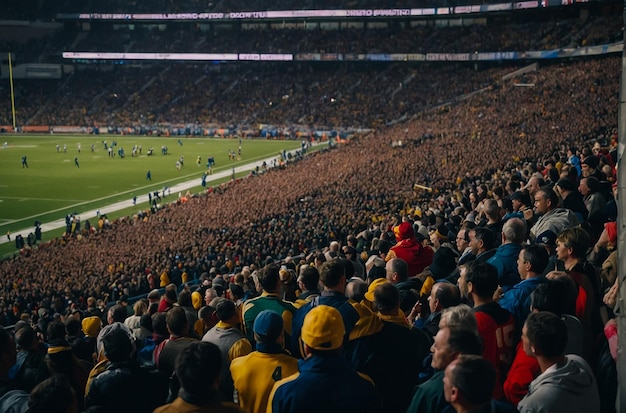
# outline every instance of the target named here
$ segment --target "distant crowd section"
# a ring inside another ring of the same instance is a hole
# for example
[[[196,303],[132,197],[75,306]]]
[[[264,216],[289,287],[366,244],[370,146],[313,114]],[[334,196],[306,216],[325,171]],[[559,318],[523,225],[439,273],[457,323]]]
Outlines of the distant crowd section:
[[[182,65],[163,67],[130,68],[118,67],[103,71],[97,67],[77,72],[63,85],[60,94],[55,88],[56,83],[48,81],[21,81],[15,83],[16,105],[19,119],[28,119],[22,125],[66,125],[112,127],[152,126],[165,123],[200,125],[214,124],[258,131],[258,124],[282,126],[300,125],[317,128],[358,127],[378,127],[448,101],[463,94],[492,85],[502,76],[516,68],[497,67],[475,72],[471,68],[440,65],[427,65],[412,67],[402,65],[330,66],[315,69],[309,65],[257,64],[242,64],[223,66],[208,64],[194,66]],[[10,103],[0,102],[4,110],[0,112],[0,125],[11,125]],[[430,86],[445,83],[446,87],[433,92]]]
[[[144,52],[252,53],[463,53],[507,51],[550,50],[565,47],[576,47],[611,43],[623,40],[623,21],[617,14],[604,12],[591,12],[588,18],[582,20],[577,13],[551,13],[536,19],[522,19],[510,21],[491,21],[487,24],[477,24],[461,26],[437,26],[432,22],[411,27],[405,23],[386,28],[342,28],[337,30],[280,28],[261,30],[237,30],[231,31],[213,30],[203,31],[192,25],[170,25],[167,30],[161,31],[157,28],[146,28],[136,24],[134,31],[113,31],[108,27],[95,28],[78,41],[66,46],[65,51]]]
[[[7,0],[6,11],[2,17],[6,19],[21,20],[54,19],[58,13],[198,13],[206,12],[223,13],[242,11],[248,12],[278,10],[329,10],[378,9],[402,9],[432,7],[450,7],[466,5],[507,3],[503,0],[478,1],[474,0],[397,0],[393,1],[371,0],[342,1],[318,0],[297,1],[293,0],[264,1],[248,0],[243,1],[223,0],[208,1],[194,0],[179,1],[171,0],[157,0],[148,2],[116,0],[62,0],[41,4],[36,0]]]
[[[228,30],[216,26],[203,28],[195,24],[166,22],[165,28],[136,22],[131,30],[123,24],[114,29],[112,23],[103,22],[91,25],[89,31],[82,31],[80,25],[67,24],[64,28],[46,35],[35,30],[29,36],[0,38],[0,49],[15,53],[15,63],[61,63],[63,51],[91,52],[164,53],[360,53],[461,53],[548,50],[605,44],[623,41],[623,21],[620,17],[620,5],[609,4],[599,9],[592,9],[582,17],[578,11],[546,10],[540,15],[500,20],[490,18],[480,24],[465,24],[461,26],[449,26],[433,21],[423,21],[418,26],[404,22],[383,27],[356,28],[344,27],[334,30],[306,27],[269,27],[269,23],[254,30],[234,27]]]
[[[84,66],[59,80],[38,80],[16,79],[14,86],[17,126],[58,125],[105,128],[137,128],[151,131],[159,124],[210,125],[241,130],[258,130],[259,123],[298,131],[298,124],[308,128],[374,128],[408,119],[418,113],[484,87],[497,87],[500,77],[520,67],[509,63],[480,63],[478,67],[468,64],[455,66],[441,63],[373,62],[274,63],[263,62],[219,64],[201,62],[189,63],[148,63],[134,64]],[[93,25],[91,32],[80,32],[71,26],[52,36],[34,39],[22,43],[15,40],[0,42],[0,50],[11,50],[15,55],[14,63],[43,62],[61,63],[62,51],[191,52],[205,53],[226,52],[307,53],[441,53],[542,50],[612,43],[623,38],[621,13],[611,13],[611,5],[603,13],[590,15],[588,19],[568,18],[566,14],[541,21],[520,23],[508,22],[460,27],[440,27],[424,26],[366,30],[270,30],[222,32],[201,31],[188,25],[171,25],[164,31],[136,26],[136,30],[110,30],[109,26]],[[11,125],[13,121],[10,98],[0,101],[0,125]],[[2,82],[0,92],[9,95],[9,83]],[[442,84],[448,85],[432,94],[430,86]]]

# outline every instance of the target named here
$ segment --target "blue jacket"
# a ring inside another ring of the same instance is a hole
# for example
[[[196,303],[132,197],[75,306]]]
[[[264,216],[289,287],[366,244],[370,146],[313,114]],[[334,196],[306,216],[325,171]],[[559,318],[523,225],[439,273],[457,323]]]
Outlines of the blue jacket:
[[[522,247],[520,244],[508,243],[501,245],[497,248],[495,254],[486,262],[492,265],[497,269],[498,273],[499,284],[505,292],[521,281],[517,267],[517,260]]]
[[[538,286],[546,281],[545,276],[539,276],[527,279],[520,282],[512,288],[506,291],[499,302],[500,306],[512,313],[515,320],[516,327],[516,331],[520,332],[527,317],[530,313],[530,295]]]
[[[340,352],[334,352],[325,356],[313,355],[305,360],[299,360],[298,366],[299,372],[277,383],[269,400],[272,412],[283,413],[352,413],[367,413],[382,412],[381,402],[372,382],[361,376],[347,364]]]

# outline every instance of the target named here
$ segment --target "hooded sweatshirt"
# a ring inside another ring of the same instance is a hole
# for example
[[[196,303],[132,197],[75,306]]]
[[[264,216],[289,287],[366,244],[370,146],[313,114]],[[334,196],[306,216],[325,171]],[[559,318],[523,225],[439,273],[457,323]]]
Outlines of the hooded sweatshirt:
[[[529,392],[518,404],[519,413],[538,413],[542,412],[561,413],[596,412],[600,411],[600,399],[595,379],[592,370],[585,360],[576,355],[571,354],[566,356],[566,363],[562,366],[553,365],[532,381],[529,387]]]

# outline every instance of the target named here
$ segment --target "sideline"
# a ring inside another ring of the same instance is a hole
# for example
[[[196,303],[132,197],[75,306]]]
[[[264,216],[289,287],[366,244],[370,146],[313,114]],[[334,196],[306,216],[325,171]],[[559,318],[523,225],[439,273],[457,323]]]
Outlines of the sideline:
[[[211,174],[207,178],[207,183],[232,176],[234,168],[235,174],[255,170],[257,167],[262,168],[263,161],[269,166],[272,161],[276,159],[276,155],[270,157],[236,167]],[[89,210],[79,214],[82,222],[97,217],[98,210],[102,215],[128,208],[133,207],[133,200],[129,199]],[[185,192],[192,188],[199,187],[201,179],[199,173],[198,176],[192,180],[180,183],[173,186],[169,187],[171,195],[162,198],[164,202],[173,202],[178,196],[179,192]],[[11,240],[8,240],[6,234],[0,235],[0,244],[10,243],[14,243],[16,235],[22,235],[25,241],[29,233],[34,232],[34,225],[28,228],[11,232]],[[41,224],[42,233],[44,233],[65,227],[65,215],[62,218]],[[138,211],[146,209],[149,202],[148,195],[148,191],[143,195],[137,195],[136,204]],[[312,144],[310,150],[321,145],[328,144],[327,142],[321,143],[316,142]],[[71,210],[80,204],[66,206],[62,210]],[[295,149],[287,152],[293,155],[300,149]],[[45,242],[50,240],[40,241]]]

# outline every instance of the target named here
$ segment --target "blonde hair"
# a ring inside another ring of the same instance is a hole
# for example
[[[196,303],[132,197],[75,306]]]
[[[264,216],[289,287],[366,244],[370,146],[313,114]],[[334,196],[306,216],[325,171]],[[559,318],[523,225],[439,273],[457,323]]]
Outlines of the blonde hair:
[[[138,300],[133,306],[134,315],[136,315],[141,316],[145,314],[147,310],[147,304],[142,300]]]

